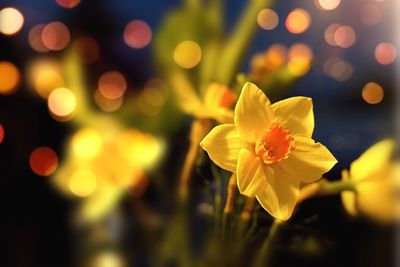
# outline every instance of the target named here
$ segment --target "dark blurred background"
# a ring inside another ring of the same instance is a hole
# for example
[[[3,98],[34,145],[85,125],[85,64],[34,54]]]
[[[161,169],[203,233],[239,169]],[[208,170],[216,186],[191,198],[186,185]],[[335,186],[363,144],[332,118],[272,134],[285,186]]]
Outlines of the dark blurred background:
[[[40,56],[59,57],[61,52],[40,53],[34,50],[28,40],[29,31],[37,24],[61,21],[69,28],[72,40],[80,36],[89,35],[97,41],[100,48],[100,55],[97,61],[86,68],[89,87],[95,87],[99,75],[106,70],[116,69],[124,75],[128,84],[127,94],[132,93],[156,75],[152,59],[152,44],[140,49],[133,49],[124,42],[123,29],[129,21],[137,19],[147,22],[155,35],[167,12],[182,4],[177,0],[159,0],[137,1],[117,0],[113,1],[99,0],[95,1],[83,0],[75,7],[70,9],[63,8],[52,0],[2,0],[0,8],[11,7],[18,9],[24,15],[24,24],[20,32],[12,36],[0,35],[0,61],[12,61],[22,73],[23,79],[18,91],[10,95],[0,95],[0,123],[4,128],[4,139],[0,146],[1,227],[0,232],[3,247],[0,266],[72,266],[74,250],[73,230],[70,224],[70,213],[74,203],[57,193],[46,178],[35,175],[29,167],[29,157],[32,150],[39,146],[50,146],[60,155],[66,138],[72,131],[67,124],[56,121],[49,115],[45,102],[35,95],[24,79],[29,61]],[[394,126],[393,114],[395,82],[395,64],[380,64],[375,55],[376,46],[381,42],[395,43],[395,15],[393,11],[394,0],[377,1],[369,0],[342,1],[338,7],[329,11],[319,9],[313,1],[277,1],[272,7],[280,18],[277,28],[269,31],[259,30],[249,50],[243,71],[248,69],[250,57],[255,53],[263,51],[272,45],[278,43],[288,46],[300,42],[305,43],[313,50],[315,63],[309,73],[297,83],[287,96],[301,95],[313,97],[316,126],[313,138],[327,145],[339,162],[327,177],[331,179],[339,179],[341,170],[345,168],[367,148],[377,141],[392,134]],[[348,217],[340,204],[338,196],[307,202],[293,220],[293,224],[306,221],[313,228],[314,234],[324,236],[326,251],[323,259],[313,259],[311,263],[304,259],[290,258],[281,255],[282,261],[289,266],[393,266],[394,255],[393,228],[379,226],[364,220],[355,220]],[[351,26],[356,35],[355,44],[346,48],[327,44],[325,30],[333,23]],[[302,34],[291,34],[285,26],[285,20],[289,12],[295,8],[304,8],[312,18],[310,28]],[[226,28],[229,33],[247,0],[229,0],[225,4]],[[370,104],[362,95],[363,87],[369,82],[375,82],[383,88],[384,98],[376,104]],[[339,58],[351,66],[338,73],[329,73],[326,61],[333,57]],[[374,12],[380,13],[377,23],[363,23],[362,11],[368,4],[370,9],[366,16],[373,16]],[[135,236],[125,235],[126,247],[137,250]],[[184,148],[183,144],[173,144],[166,161]],[[183,129],[175,133],[175,139],[184,138],[187,132]]]

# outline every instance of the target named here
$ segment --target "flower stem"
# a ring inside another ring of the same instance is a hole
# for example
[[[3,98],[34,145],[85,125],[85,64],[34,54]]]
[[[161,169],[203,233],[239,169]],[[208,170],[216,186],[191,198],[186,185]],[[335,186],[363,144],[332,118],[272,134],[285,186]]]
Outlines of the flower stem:
[[[229,222],[232,216],[233,211],[234,207],[236,192],[236,174],[232,174],[229,180],[227,188],[227,197],[223,213],[221,236],[221,240],[225,240],[228,228],[229,228]]]
[[[317,181],[313,183],[303,186],[300,191],[300,196],[298,202],[298,204],[304,201],[313,197],[319,196],[323,196],[334,195],[339,194],[344,191],[355,191],[355,185],[353,181],[349,180],[344,180],[346,181],[341,180],[329,182],[327,179],[323,178],[323,179]]]
[[[190,178],[191,173],[196,160],[199,149],[199,143],[209,131],[212,123],[208,120],[203,120],[197,119],[192,122],[190,137],[190,145],[184,163],[180,177],[179,186],[179,195],[181,199],[186,199],[188,194],[188,190]]]
[[[264,241],[256,258],[255,262],[254,267],[266,267],[270,264],[271,254],[271,246],[272,244],[275,240],[282,224],[282,221],[275,219],[272,224],[269,231],[267,238]]]
[[[233,80],[236,72],[241,61],[246,55],[246,50],[253,36],[257,29],[257,22],[256,20],[258,12],[263,8],[267,7],[271,4],[272,0],[251,0],[245,9],[239,22],[236,26],[235,30],[229,39],[224,47],[223,52],[221,56],[220,63],[216,73],[216,80],[226,84],[230,84]]]
[[[239,222],[237,228],[237,232],[238,238],[242,238],[250,220],[252,216],[255,204],[255,200],[257,200],[253,197],[247,197],[244,204],[243,209],[240,216]]]

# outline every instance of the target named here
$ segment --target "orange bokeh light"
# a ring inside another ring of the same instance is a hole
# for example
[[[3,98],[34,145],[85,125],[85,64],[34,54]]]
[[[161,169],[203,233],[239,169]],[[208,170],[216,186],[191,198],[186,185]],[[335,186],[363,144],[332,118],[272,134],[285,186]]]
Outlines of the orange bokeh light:
[[[75,50],[79,53],[79,57],[80,61],[84,64],[89,64],[93,63],[98,60],[100,54],[100,50],[99,45],[96,40],[91,37],[87,36],[83,36],[76,40],[73,46]]]
[[[64,49],[68,44],[70,40],[70,33],[66,25],[58,21],[47,24],[42,31],[42,39],[43,43],[47,48],[51,50],[58,51]]]
[[[323,68],[324,72],[329,76],[337,80],[342,82],[347,80],[352,76],[353,72],[353,66],[349,63],[341,59],[336,57],[332,57],[325,61]]]
[[[337,45],[343,48],[348,48],[352,46],[356,41],[356,36],[355,32],[353,28],[349,26],[339,26],[336,30],[334,34],[334,40],[336,44]]]
[[[75,96],[69,89],[63,88],[57,88],[51,92],[48,98],[48,106],[50,111],[52,115],[54,115],[56,119],[63,121],[70,119],[75,110],[76,106],[76,100]]]
[[[43,30],[46,25],[44,24],[39,24],[37,25],[36,25],[31,29],[29,33],[28,38],[29,43],[32,48],[33,49],[38,52],[46,52],[50,50],[43,44],[42,35]]]
[[[333,23],[325,29],[324,34],[324,38],[326,42],[330,45],[335,46],[337,45],[335,41],[334,36],[336,31],[340,26],[340,24],[334,23]]]
[[[145,22],[141,20],[133,20],[127,24],[124,30],[124,34],[123,35],[125,43],[129,46],[137,49],[146,47],[151,41],[152,39],[152,32],[150,26]]]
[[[380,103],[383,99],[384,95],[384,91],[382,87],[378,84],[374,82],[369,82],[363,87],[362,92],[362,98],[369,104],[376,104]]]
[[[54,151],[54,150],[48,147],[39,147],[32,151],[30,155],[29,162],[31,168],[34,173],[41,176],[48,176],[55,172],[58,166],[58,159],[57,155]]]
[[[95,91],[94,99],[97,105],[102,111],[107,112],[113,112],[119,109],[122,105],[123,101],[123,97],[112,99],[106,97],[98,90]]]
[[[396,47],[392,44],[383,42],[383,43],[378,44],[376,48],[375,49],[375,58],[378,62],[379,63],[383,65],[388,65],[392,63],[396,60],[397,56],[397,51]]]
[[[258,14],[257,18],[257,22],[260,27],[265,30],[271,30],[277,27],[277,26],[279,22],[279,18],[277,14],[274,10],[270,9],[262,9]]]
[[[56,3],[62,7],[65,8],[73,8],[78,5],[81,1],[79,0],[56,0]]]
[[[20,84],[21,80],[21,76],[20,72],[16,66],[12,63],[7,61],[1,61],[0,64],[0,94],[11,94],[15,92],[18,88]]]
[[[309,71],[313,57],[313,53],[310,47],[307,45],[303,43],[298,43],[291,46],[288,52],[288,69],[290,73],[296,76],[300,76],[303,75]]]
[[[287,30],[291,33],[295,34],[299,34],[304,32],[308,29],[311,24],[311,17],[307,11],[303,9],[299,8],[297,8],[290,12],[286,19],[285,25],[286,25]]]
[[[105,97],[111,99],[117,99],[122,97],[125,92],[127,88],[127,83],[125,78],[120,72],[116,71],[109,71],[107,72],[102,74],[99,79],[98,84],[98,88],[101,93]]]

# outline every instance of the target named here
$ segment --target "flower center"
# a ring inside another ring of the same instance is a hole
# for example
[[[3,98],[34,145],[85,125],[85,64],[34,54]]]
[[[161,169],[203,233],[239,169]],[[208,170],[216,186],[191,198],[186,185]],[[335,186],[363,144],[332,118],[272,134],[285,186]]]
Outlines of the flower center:
[[[269,128],[263,135],[262,137],[257,140],[255,150],[256,154],[263,159],[264,163],[269,164],[275,163],[287,158],[290,152],[295,146],[294,138],[286,128],[278,124],[274,123]]]

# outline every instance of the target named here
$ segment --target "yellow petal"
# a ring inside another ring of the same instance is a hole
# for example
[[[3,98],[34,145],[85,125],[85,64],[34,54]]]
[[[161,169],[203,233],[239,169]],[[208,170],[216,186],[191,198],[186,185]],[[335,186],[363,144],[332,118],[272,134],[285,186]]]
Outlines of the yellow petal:
[[[352,191],[343,191],[341,194],[341,198],[344,209],[348,212],[346,213],[350,214],[351,216],[355,216],[358,214],[356,204],[356,193]],[[342,173],[342,180],[345,181],[349,179],[349,174],[347,170],[343,170]]]
[[[263,188],[267,186],[267,182],[264,170],[264,165],[260,158],[255,156],[256,155],[247,149],[243,148],[239,151],[239,156],[237,166],[237,182],[240,193],[247,196],[251,197],[255,196],[258,191]]]
[[[201,141],[200,145],[208,154],[215,164],[224,169],[232,172],[236,172],[236,168],[239,150],[246,145],[237,132],[236,127],[232,124],[224,124],[216,127],[212,129],[208,135]]]
[[[374,173],[367,179],[357,184],[356,188],[357,192],[356,202],[359,212],[378,222],[385,223],[393,222],[400,217],[398,212],[400,199],[398,194],[399,190],[399,185],[397,179],[399,179],[399,169],[393,164],[387,164],[378,171]]]
[[[327,172],[337,163],[336,159],[325,146],[320,143],[316,143],[313,139],[307,137],[299,136],[294,136],[295,142],[295,147],[290,153],[288,158],[283,160],[278,163],[283,169],[299,179],[303,182],[310,183],[315,181],[319,179],[323,174]]]
[[[249,82],[244,85],[240,96],[235,108],[235,124],[241,137],[244,139],[254,143],[266,131],[273,120],[273,113],[269,99],[265,95],[255,84]]]
[[[290,174],[286,172],[281,168],[277,165],[264,165],[264,170],[268,181],[267,186],[263,188],[257,193],[256,197],[259,202],[264,209],[268,212],[275,218],[286,221],[290,218],[293,212],[299,197],[299,184]]]
[[[207,107],[223,107],[227,109],[230,108],[235,101],[236,100],[236,96],[234,92],[229,89],[226,85],[218,83],[211,83],[206,89],[206,91],[204,97],[204,102]]]
[[[386,139],[379,142],[372,146],[367,150],[356,160],[351,164],[350,169],[350,175],[352,179],[363,179],[369,176],[375,172],[379,170],[386,164],[390,161],[395,147],[395,141],[390,139]]]
[[[276,122],[283,125],[294,135],[303,135],[311,138],[314,128],[314,121],[313,106],[312,99],[307,97],[293,97],[275,103],[271,106],[274,112]]]

